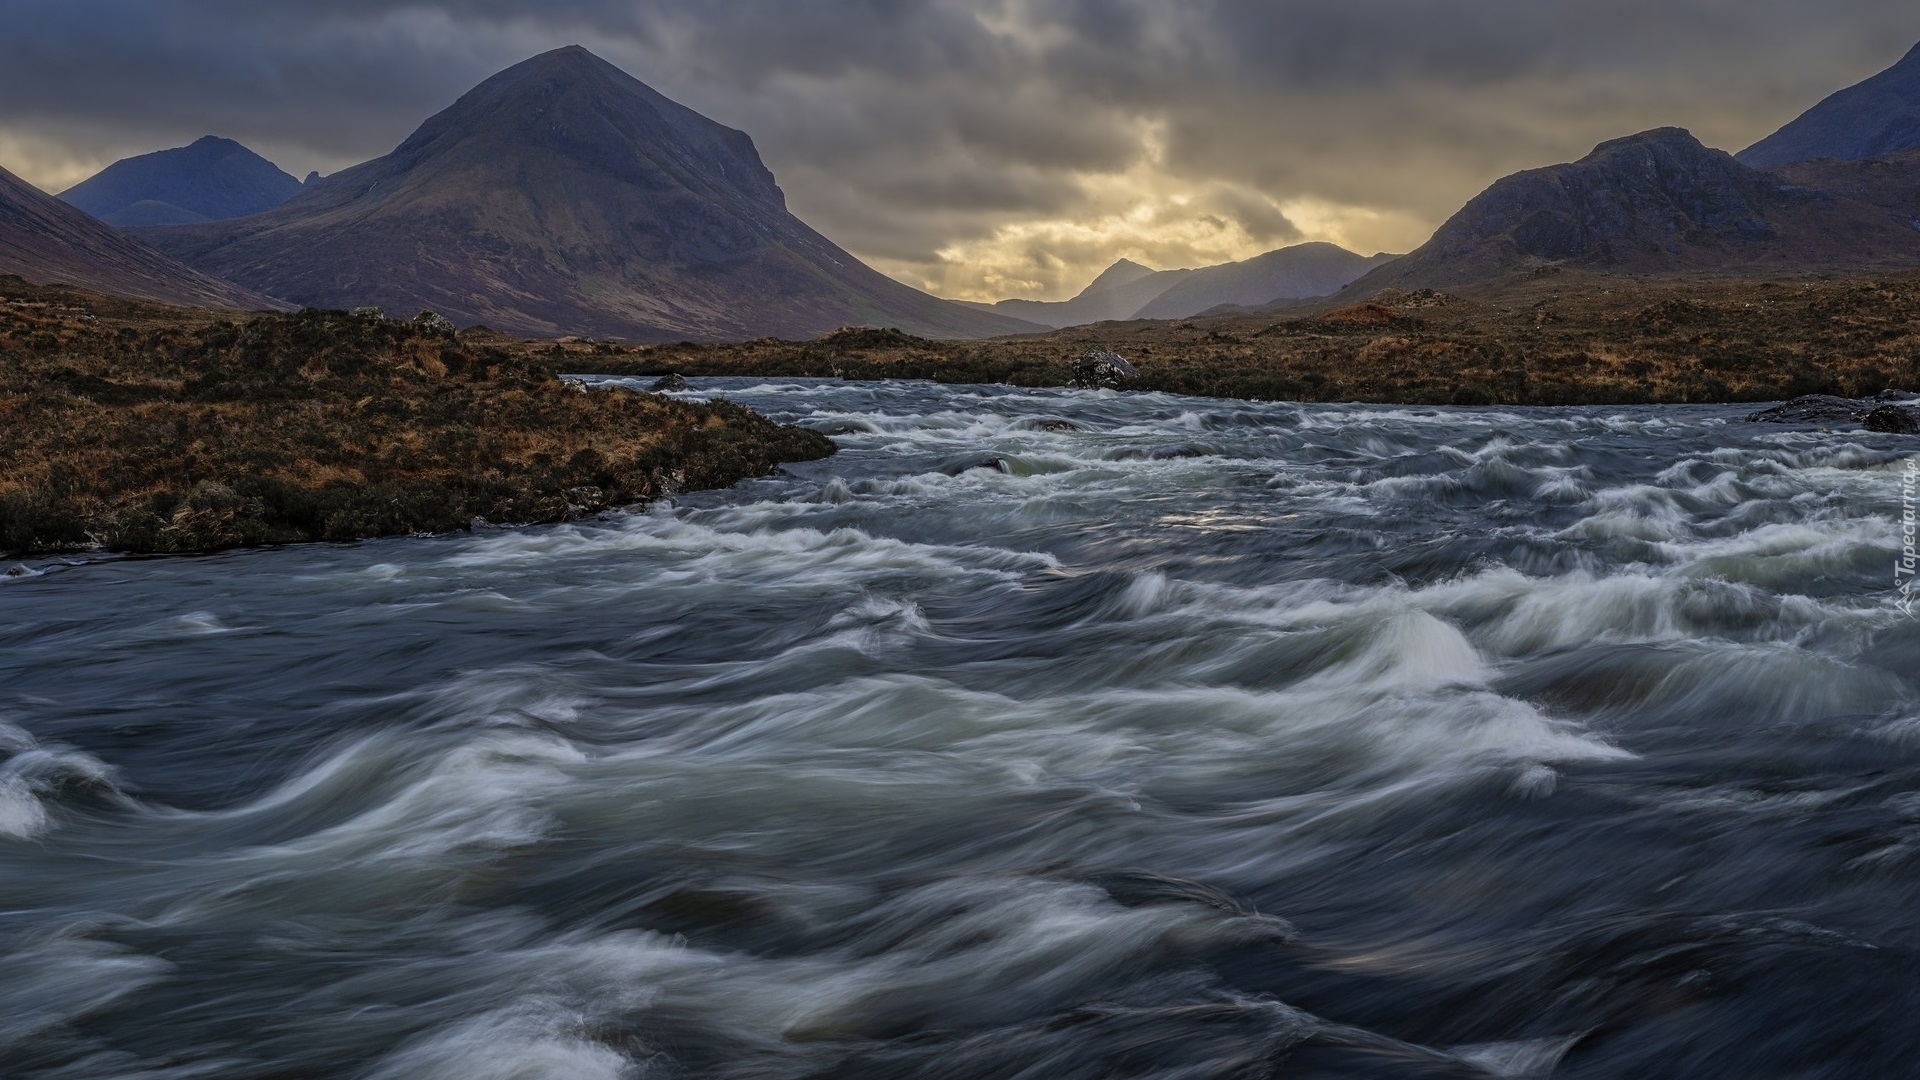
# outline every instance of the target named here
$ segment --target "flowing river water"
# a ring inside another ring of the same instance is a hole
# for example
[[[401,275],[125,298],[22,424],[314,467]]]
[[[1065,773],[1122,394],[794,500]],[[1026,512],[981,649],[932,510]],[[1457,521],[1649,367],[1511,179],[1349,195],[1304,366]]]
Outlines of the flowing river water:
[[[9,1080],[863,1078],[1884,1077],[1920,1075],[1920,631],[1895,594],[1906,441],[1741,423],[1742,408],[1440,409],[1280,404],[919,384],[699,380],[695,387],[836,435],[837,457],[648,511],[565,525],[185,558],[28,564],[0,582],[0,1074]]]

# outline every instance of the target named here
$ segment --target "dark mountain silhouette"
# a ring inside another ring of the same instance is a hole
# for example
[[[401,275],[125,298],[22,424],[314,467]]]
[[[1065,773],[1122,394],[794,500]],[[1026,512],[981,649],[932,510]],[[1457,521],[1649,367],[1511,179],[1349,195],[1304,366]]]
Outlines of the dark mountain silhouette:
[[[1860,83],[1833,94],[1767,138],[1737,155],[1740,161],[1756,168],[1827,158],[1858,160],[1881,157],[1920,148],[1920,45],[1916,46],[1896,65]]]
[[[12,274],[40,284],[65,284],[102,292],[181,305],[244,309],[262,309],[286,306],[264,296],[190,268],[0,169],[0,274]]]
[[[87,180],[59,194],[62,200],[110,224],[122,227],[177,224],[239,217],[271,209],[301,190],[301,182],[235,141],[207,135],[188,146],[122,159]]]
[[[140,236],[202,269],[305,305],[377,305],[402,314],[429,307],[461,323],[533,335],[573,334],[639,341],[816,336],[848,324],[883,325],[930,337],[991,336],[1036,328],[932,297],[878,274],[792,216],[750,139],[667,99],[578,46],[543,54],[499,73],[432,118],[389,155],[315,181],[279,208],[237,221],[141,230]]]
[[[1519,173],[1498,181],[1446,222],[1425,246],[1356,280],[1342,293],[1363,297],[1384,288],[1435,288],[1487,281],[1552,265],[1622,274],[1795,272],[1920,265],[1920,229],[1893,207],[1886,185],[1860,181],[1880,193],[1872,199],[1833,186],[1840,176],[1858,173],[1859,164],[1836,163],[1819,177],[1820,187],[1743,165],[1724,152],[1705,147],[1683,129],[1664,128],[1604,143],[1578,162]]]
[[[1052,302],[1013,299],[977,307],[1055,328],[1105,321],[1186,318],[1216,308],[1257,306],[1283,299],[1299,299],[1332,294],[1392,256],[1362,256],[1328,243],[1308,243],[1271,251],[1247,260],[1195,269],[1154,271],[1124,258],[1112,266],[1072,300]]]

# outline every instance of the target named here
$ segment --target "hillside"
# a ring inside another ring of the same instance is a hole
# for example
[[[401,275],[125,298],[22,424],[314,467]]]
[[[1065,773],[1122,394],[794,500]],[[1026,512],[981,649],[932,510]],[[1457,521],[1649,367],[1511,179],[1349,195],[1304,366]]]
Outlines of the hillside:
[[[266,296],[194,270],[0,169],[0,275],[16,275],[32,282],[66,284],[112,294],[178,304],[238,309],[265,309],[286,306]]]
[[[676,104],[582,48],[569,47],[535,57],[492,77],[421,126],[391,154],[319,180],[275,210],[236,221],[140,230],[139,235],[191,264],[301,304],[334,307],[373,305],[403,313],[429,307],[460,323],[536,335],[582,335],[623,340],[736,339],[769,335],[810,336],[849,324],[888,326],[939,337],[985,336],[1031,330],[1032,326],[930,297],[875,272],[795,218],[749,137]]]
[[[1920,148],[1920,44],[1894,66],[1858,84],[1833,94],[1776,132],[1737,155],[1740,161],[1755,168],[1827,158],[1849,160],[1876,158]]]

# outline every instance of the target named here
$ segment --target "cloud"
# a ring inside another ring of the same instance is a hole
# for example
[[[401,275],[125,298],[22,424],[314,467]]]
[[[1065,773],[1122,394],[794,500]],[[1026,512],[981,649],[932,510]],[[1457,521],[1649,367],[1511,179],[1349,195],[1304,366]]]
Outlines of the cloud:
[[[1908,0],[1189,0],[509,0],[317,0],[292,6],[234,0],[2,0],[9,32],[0,42],[0,163],[50,188],[65,185],[96,164],[216,133],[240,139],[293,172],[334,169],[389,151],[421,121],[495,70],[544,49],[579,41],[690,107],[752,133],[803,219],[892,275],[952,295],[1061,297],[1120,256],[1162,267],[1244,256],[1299,239],[1327,239],[1366,249],[1412,247],[1470,196],[1505,172],[1574,158],[1608,137],[1669,123],[1690,127],[1709,143],[1738,149],[1827,94],[1893,63],[1920,34],[1920,14]]]

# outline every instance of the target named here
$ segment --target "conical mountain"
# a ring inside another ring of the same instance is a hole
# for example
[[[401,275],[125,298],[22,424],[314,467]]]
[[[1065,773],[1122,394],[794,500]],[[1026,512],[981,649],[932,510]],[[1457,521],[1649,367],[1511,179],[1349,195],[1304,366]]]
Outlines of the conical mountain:
[[[62,200],[110,224],[123,227],[178,224],[238,217],[273,209],[300,191],[302,183],[236,141],[207,135],[188,146],[122,159],[87,180],[59,194]]]
[[[1386,287],[1437,288],[1489,281],[1550,265],[1619,274],[1794,272],[1920,266],[1920,232],[1885,200],[1783,182],[1783,177],[1741,164],[1725,152],[1707,148],[1682,128],[1663,128],[1603,143],[1581,161],[1513,174],[1498,181],[1443,224],[1427,245],[1360,278],[1344,292],[1364,296]]]
[[[1755,168],[1822,159],[1860,160],[1883,157],[1920,148],[1920,44],[1894,66],[1858,84],[1835,93],[1775,133],[1737,155],[1740,161]]]
[[[255,310],[285,306],[228,281],[218,280],[186,266],[0,169],[0,274],[10,274],[43,284],[64,284],[101,292],[180,305]]]
[[[643,341],[815,336],[846,324],[884,325],[929,337],[989,336],[1034,328],[923,294],[873,271],[795,218],[748,137],[677,104],[578,46],[543,54],[499,73],[429,120],[389,155],[319,180],[274,211],[233,222],[140,231],[143,237],[194,265],[299,303],[339,307],[372,304],[402,313],[429,307],[459,322],[536,335],[574,334]]]

